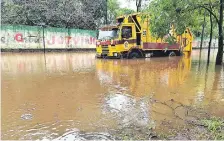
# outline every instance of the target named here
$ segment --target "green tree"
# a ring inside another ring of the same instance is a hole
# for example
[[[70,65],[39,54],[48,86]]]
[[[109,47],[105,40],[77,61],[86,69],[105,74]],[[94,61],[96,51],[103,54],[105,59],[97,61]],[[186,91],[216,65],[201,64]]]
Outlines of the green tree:
[[[134,13],[135,13],[135,11],[131,9],[125,8],[120,8],[117,14],[118,16],[127,15]]]
[[[2,8],[1,9],[1,14],[2,24],[10,24],[35,25],[39,25],[44,23],[48,26],[57,27],[69,27],[87,29],[96,29],[101,23],[102,25],[103,18],[105,11],[105,6],[106,0],[62,0],[64,1],[58,0],[35,0],[37,1],[29,0],[2,0],[1,3]]]
[[[119,16],[126,15],[133,13],[134,13],[134,10],[133,10],[126,8],[120,8],[120,5],[118,1],[116,0],[108,0],[108,5],[107,3],[108,8],[107,12],[108,12],[107,16],[108,15],[107,19],[108,17],[108,22],[109,24],[114,23],[116,22],[116,18]]]
[[[118,13],[120,9],[119,4],[117,0],[108,0],[108,5],[107,3],[108,8],[107,12],[108,12],[107,16],[108,14],[108,22],[110,23],[114,23],[117,21],[115,20],[118,15]]]
[[[150,3],[148,10],[151,15],[151,19],[150,26],[152,33],[158,37],[162,37],[167,34],[169,33],[170,25],[174,25],[178,34],[182,34],[186,28],[186,27],[197,28],[200,26],[200,19],[204,10],[209,13],[208,16],[211,14],[214,19],[214,21],[218,24],[219,44],[218,52],[216,60],[216,64],[219,65],[222,63],[223,57],[223,30],[222,32],[223,24],[223,0],[189,0],[185,1],[179,0],[155,0]]]
[[[1,0],[1,14],[2,24],[11,24],[32,25],[30,26],[45,24],[48,26],[55,27],[75,28],[86,29],[96,29],[102,25],[107,23],[110,24],[116,22],[116,17],[122,15],[133,13],[135,11],[125,8],[120,8],[120,3],[116,0],[62,0],[64,1],[58,0],[46,0],[42,1],[38,0],[37,1],[27,0]]]

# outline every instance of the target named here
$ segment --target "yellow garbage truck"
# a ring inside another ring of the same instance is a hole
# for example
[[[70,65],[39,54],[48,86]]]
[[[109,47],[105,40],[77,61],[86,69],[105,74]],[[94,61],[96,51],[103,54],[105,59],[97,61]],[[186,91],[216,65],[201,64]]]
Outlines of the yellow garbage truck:
[[[192,45],[193,37],[191,32],[188,27],[182,35],[176,35],[174,27],[170,28],[170,33],[163,38],[158,38],[154,37],[150,31],[149,26],[150,22],[150,18],[147,14],[137,13],[135,14],[128,15],[117,17],[117,25],[111,25],[105,26],[99,29],[98,35],[96,43],[96,57],[99,58],[143,58],[155,56],[178,56],[184,53],[190,54],[192,50]],[[172,44],[165,39],[171,37],[175,37],[176,40]]]

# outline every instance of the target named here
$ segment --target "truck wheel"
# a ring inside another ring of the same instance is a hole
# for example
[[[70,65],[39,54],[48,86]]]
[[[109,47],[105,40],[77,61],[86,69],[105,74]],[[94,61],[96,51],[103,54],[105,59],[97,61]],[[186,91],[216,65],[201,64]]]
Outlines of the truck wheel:
[[[177,54],[177,56],[183,56],[184,54],[182,51],[178,51]]]
[[[177,56],[176,55],[176,53],[172,51],[172,52],[169,53],[169,57]]]
[[[136,52],[132,52],[129,56],[130,59],[133,59],[140,58],[140,55]]]

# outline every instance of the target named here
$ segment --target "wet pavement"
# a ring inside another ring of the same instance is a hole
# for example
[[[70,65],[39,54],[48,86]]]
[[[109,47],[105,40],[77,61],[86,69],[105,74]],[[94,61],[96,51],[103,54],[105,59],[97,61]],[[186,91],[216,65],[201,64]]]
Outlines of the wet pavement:
[[[2,95],[1,100],[1,138],[8,140],[31,140],[54,139],[66,140],[77,139],[81,140],[90,139],[114,139],[125,134],[135,135],[130,129],[135,129],[139,132],[146,132],[146,130],[165,131],[171,124],[173,128],[179,128],[186,125],[185,120],[192,121],[202,117],[211,116],[215,116],[224,118],[224,66],[215,67],[214,61],[215,61],[216,50],[212,51],[210,66],[206,66],[206,58],[207,54],[204,50],[200,61],[199,60],[199,50],[194,50],[191,56],[153,58],[134,60],[107,60],[95,59],[95,53],[45,53],[2,53],[1,56]],[[148,138],[153,136],[149,133]]]

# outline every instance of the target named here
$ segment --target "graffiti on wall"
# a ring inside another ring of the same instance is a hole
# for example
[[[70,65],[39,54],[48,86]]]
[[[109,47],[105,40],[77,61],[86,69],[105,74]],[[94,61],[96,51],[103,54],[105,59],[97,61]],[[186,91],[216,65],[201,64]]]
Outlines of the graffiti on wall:
[[[46,30],[44,35],[44,39],[46,47],[47,48],[95,48],[96,38],[94,32],[94,31],[81,30],[75,31],[77,32],[72,32],[68,34],[67,30],[58,32],[56,31],[52,31],[52,27],[50,31]],[[20,30],[22,29],[15,30],[17,29],[7,29],[7,27],[3,29],[1,29],[1,48],[43,48],[43,38],[42,29],[37,30],[33,31],[28,29]]]
[[[51,49],[56,48],[60,49],[61,48],[95,48],[96,40],[96,31],[87,30],[71,29],[68,35],[68,29],[56,28],[52,28],[50,27],[45,29],[44,39],[46,47]],[[17,48],[32,49],[43,48],[43,32],[42,28],[33,26],[12,26],[2,25],[1,28],[1,48],[15,49]],[[199,48],[201,43],[199,38],[198,38],[193,41],[193,48]],[[208,47],[209,41],[209,39],[205,39],[202,44],[203,48],[204,48]],[[218,46],[218,42],[217,39],[212,41],[212,46],[213,48]]]
[[[38,42],[42,41],[41,36],[39,35],[31,35],[31,34],[27,36],[24,36],[23,33],[18,33],[20,32],[13,34],[15,35],[11,35],[14,33],[7,32],[7,33],[1,35],[1,43],[4,44],[10,44],[10,42],[25,43],[40,43]]]

